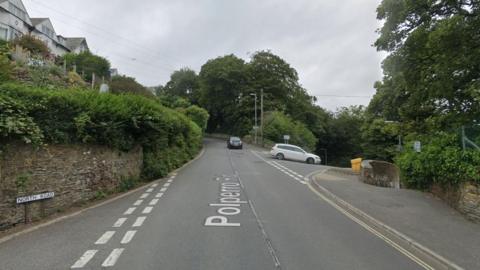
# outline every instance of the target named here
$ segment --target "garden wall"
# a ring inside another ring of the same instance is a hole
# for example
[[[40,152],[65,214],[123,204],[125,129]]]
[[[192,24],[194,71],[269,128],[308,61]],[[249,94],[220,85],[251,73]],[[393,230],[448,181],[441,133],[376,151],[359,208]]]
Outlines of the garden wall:
[[[117,190],[122,183],[122,179],[136,178],[140,176],[143,164],[143,152],[141,147],[136,147],[128,152],[122,152],[101,146],[91,145],[51,145],[36,149],[31,146],[20,143],[15,143],[3,149],[0,159],[0,230],[11,227],[19,223],[23,223],[26,216],[29,221],[35,221],[52,214],[101,196],[109,192]],[[20,196],[38,194],[46,192],[55,192],[54,198],[28,204],[27,215],[25,215],[25,206],[16,204],[16,198]]]

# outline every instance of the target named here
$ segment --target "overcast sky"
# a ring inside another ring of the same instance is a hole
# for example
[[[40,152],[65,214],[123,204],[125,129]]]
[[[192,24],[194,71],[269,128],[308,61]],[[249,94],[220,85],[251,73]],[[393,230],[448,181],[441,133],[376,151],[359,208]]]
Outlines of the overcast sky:
[[[378,53],[372,45],[378,35],[374,32],[380,25],[376,18],[375,10],[381,0],[345,0],[341,1],[323,0],[151,0],[134,1],[119,0],[23,0],[31,17],[47,17],[51,19],[57,33],[67,37],[85,36],[92,52],[108,58],[120,73],[133,77],[146,86],[164,85],[173,71],[182,67],[189,67],[197,71],[209,59],[232,53],[246,60],[251,53],[260,50],[270,50],[284,59],[298,71],[301,83],[311,95],[318,96],[318,105],[331,110],[347,105],[368,104],[370,96],[374,94],[373,83],[381,78],[381,61],[385,54]],[[346,96],[369,96],[366,98],[354,98]]]

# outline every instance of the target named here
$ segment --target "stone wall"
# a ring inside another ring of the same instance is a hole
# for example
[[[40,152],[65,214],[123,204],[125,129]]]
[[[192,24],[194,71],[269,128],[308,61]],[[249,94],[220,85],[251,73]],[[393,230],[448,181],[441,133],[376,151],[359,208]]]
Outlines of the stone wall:
[[[0,158],[0,230],[13,226],[24,222],[25,216],[30,221],[37,220],[54,213],[85,202],[109,192],[115,191],[120,184],[122,179],[129,178],[139,178],[143,162],[143,153],[140,146],[127,153],[113,150],[105,147],[90,145],[52,145],[37,149],[27,145],[16,143],[6,147]],[[55,198],[28,204],[27,208],[23,205],[16,205],[16,197],[55,191]]]
[[[391,163],[386,162],[382,161],[366,160],[362,162],[360,176],[360,180],[368,184],[384,187],[400,188],[400,183],[399,170],[397,166]]]
[[[469,219],[476,222],[480,222],[480,185],[474,183],[468,182],[462,184],[458,187],[450,186],[433,185],[431,192],[435,195],[440,198],[465,215]]]

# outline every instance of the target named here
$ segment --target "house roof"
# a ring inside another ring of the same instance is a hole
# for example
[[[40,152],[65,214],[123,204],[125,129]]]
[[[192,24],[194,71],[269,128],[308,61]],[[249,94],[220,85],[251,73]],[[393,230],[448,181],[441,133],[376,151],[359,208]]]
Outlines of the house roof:
[[[41,23],[46,20],[48,20],[48,18],[33,18],[29,19],[31,20],[33,26],[35,26]]]
[[[65,40],[66,45],[69,49],[73,51],[76,48],[80,47],[84,41],[86,44],[86,39],[82,37],[65,37],[66,41]],[[88,45],[87,46],[88,48]]]

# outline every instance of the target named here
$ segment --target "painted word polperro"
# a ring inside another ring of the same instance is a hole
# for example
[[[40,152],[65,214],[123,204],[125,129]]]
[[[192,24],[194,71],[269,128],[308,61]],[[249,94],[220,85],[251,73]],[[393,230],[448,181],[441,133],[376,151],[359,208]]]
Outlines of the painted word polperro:
[[[238,227],[242,224],[236,222],[232,222],[233,217],[241,213],[241,205],[248,203],[241,200],[241,193],[242,189],[240,183],[236,182],[230,182],[231,178],[227,177],[223,180],[227,182],[222,182],[220,188],[220,194],[219,203],[214,203],[208,204],[212,207],[215,207],[218,215],[210,216],[206,218],[204,226],[229,227]]]

